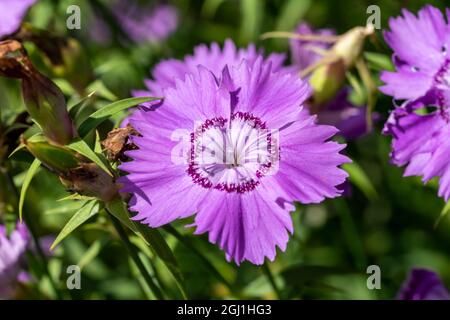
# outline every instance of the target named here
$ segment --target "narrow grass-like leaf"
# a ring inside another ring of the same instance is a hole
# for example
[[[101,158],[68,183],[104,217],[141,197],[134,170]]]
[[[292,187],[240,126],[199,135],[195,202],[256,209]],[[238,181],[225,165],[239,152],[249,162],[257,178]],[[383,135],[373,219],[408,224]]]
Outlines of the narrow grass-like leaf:
[[[30,184],[32,179],[41,165],[41,162],[37,159],[35,159],[30,166],[28,170],[23,183],[22,186],[20,194],[19,203],[19,217],[20,221],[22,221],[23,211],[23,207],[26,194],[28,188]]]
[[[106,159],[100,155],[96,153],[87,145],[85,141],[79,138],[78,138],[74,140],[74,141],[67,145],[67,147],[79,153],[89,159],[95,163],[106,172],[110,175],[112,175],[110,170],[108,167]]]
[[[102,152],[102,149],[100,136],[98,130],[96,130],[95,133],[95,139],[94,152],[96,152],[98,154]]]
[[[377,198],[378,196],[377,192],[373,185],[371,181],[364,171],[356,162],[351,162],[353,163],[349,163],[342,165],[343,169],[349,173],[349,180],[363,192],[368,199],[372,200]]]
[[[24,144],[20,144],[9,154],[8,158],[12,158],[13,155],[17,152],[23,149],[24,147],[25,149],[25,145]]]
[[[119,198],[107,203],[106,204],[106,209],[122,223],[133,231],[145,241],[166,266],[172,275],[184,297],[186,297],[186,292],[184,286],[184,281],[176,259],[172,251],[161,234],[157,229],[150,228],[140,223],[135,223],[134,221],[130,220],[128,210],[125,203]]]
[[[281,12],[278,16],[276,26],[276,30],[285,31],[289,31],[293,30],[296,25],[303,17],[311,6],[311,0],[301,0],[303,1],[295,0],[289,0],[284,2],[282,7]]]
[[[109,237],[108,236],[104,236],[92,243],[92,245],[85,252],[77,264],[81,270],[96,258],[101,251],[107,243],[109,239]]]
[[[444,218],[449,214],[450,210],[450,201],[448,201],[445,205],[441,211],[440,215],[436,221],[434,227],[437,228],[437,227],[443,219]]]
[[[379,71],[381,70],[394,71],[394,66],[390,57],[384,54],[373,52],[364,52],[364,57],[369,63],[370,67],[374,69]]]
[[[182,244],[191,251],[203,262],[205,267],[208,268],[211,273],[216,279],[224,284],[229,288],[232,288],[231,284],[218,270],[204,255],[195,245],[192,240],[187,236],[180,234],[173,226],[168,225],[164,227],[164,230],[173,236]]]
[[[69,115],[71,118],[72,120],[73,118],[75,121],[77,116],[80,112],[88,103],[95,94],[95,91],[93,91],[87,96],[82,99],[72,106],[69,107]]]
[[[147,102],[162,99],[157,97],[139,97],[135,98],[130,98],[114,102],[103,107],[93,113],[79,126],[78,131],[80,136],[82,137],[86,136],[89,132],[95,128],[100,124],[111,116],[119,112],[127,109],[134,106]]]
[[[91,197],[78,194],[74,193],[64,197],[57,200],[55,201],[60,202],[70,200],[93,200],[97,199],[95,197]]]
[[[240,33],[241,41],[245,43],[255,40],[260,32],[262,23],[264,18],[264,8],[265,2],[258,0],[240,0],[241,8],[241,28]]]
[[[59,234],[51,246],[51,250],[69,235],[76,229],[90,218],[97,214],[99,210],[99,203],[96,201],[92,201],[87,203],[78,210],[72,217],[64,227]]]

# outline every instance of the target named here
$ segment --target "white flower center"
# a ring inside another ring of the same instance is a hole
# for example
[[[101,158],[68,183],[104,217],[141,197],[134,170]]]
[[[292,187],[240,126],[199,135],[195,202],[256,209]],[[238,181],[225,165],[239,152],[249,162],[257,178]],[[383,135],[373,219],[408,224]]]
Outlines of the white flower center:
[[[216,118],[206,121],[191,134],[191,145],[188,172],[194,182],[205,188],[214,188],[222,191],[243,193],[254,190],[259,183],[259,179],[274,169],[279,160],[279,148],[273,132],[269,130],[264,122],[250,114],[238,112],[232,115],[231,120],[220,118]]]

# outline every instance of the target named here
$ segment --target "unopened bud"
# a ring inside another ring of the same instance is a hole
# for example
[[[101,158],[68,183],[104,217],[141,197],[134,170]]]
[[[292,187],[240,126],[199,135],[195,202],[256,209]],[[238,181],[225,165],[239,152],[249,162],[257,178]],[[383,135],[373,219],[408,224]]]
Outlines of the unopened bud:
[[[49,79],[43,75],[34,67],[22,45],[18,42],[14,40],[0,42],[0,75],[3,76],[21,79],[23,96],[27,110],[31,116],[40,126],[44,134],[52,141],[62,145],[69,143],[75,137],[75,132],[73,124],[68,113],[64,96],[60,89]]]
[[[339,36],[336,42],[327,53],[331,62],[326,62],[315,69],[310,78],[310,83],[314,91],[313,100],[313,104],[317,106],[326,103],[335,96],[340,88],[344,85],[347,71],[354,66],[361,55],[366,37],[372,34],[374,30],[372,24],[365,27],[356,27]]]
[[[374,30],[374,26],[370,24],[365,27],[356,27],[351,29],[339,37],[339,39],[331,49],[331,52],[338,57],[343,61],[347,69],[352,68],[362,53],[365,41],[367,37],[373,34]]]
[[[22,139],[22,142],[30,152],[46,166],[49,170],[57,172],[58,174],[62,174],[74,168],[78,167],[82,159],[73,151],[65,147],[57,145],[52,144],[46,141],[44,137],[38,136],[29,139],[29,140]]]
[[[330,100],[335,96],[338,91],[342,86],[345,80],[345,76],[346,70],[343,60],[338,60],[335,62],[323,65],[319,67],[313,72],[309,81],[311,86],[313,89],[313,103],[315,106],[319,106]]]
[[[61,182],[68,190],[83,195],[97,198],[104,201],[109,201],[118,195],[119,188],[115,181],[114,177],[111,176],[102,169],[79,154],[63,146],[55,145],[47,142],[43,136],[37,136],[26,140],[22,139],[22,143],[26,145],[27,149],[50,170],[58,174]]]

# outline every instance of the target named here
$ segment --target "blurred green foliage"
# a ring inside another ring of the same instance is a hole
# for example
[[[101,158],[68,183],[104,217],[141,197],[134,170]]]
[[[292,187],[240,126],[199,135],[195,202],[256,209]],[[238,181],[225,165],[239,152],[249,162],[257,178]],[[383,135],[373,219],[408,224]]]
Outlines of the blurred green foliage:
[[[279,252],[276,261],[269,265],[284,298],[323,299],[393,299],[411,267],[417,266],[428,267],[438,272],[446,282],[450,285],[450,220],[447,216],[434,226],[445,204],[437,195],[436,180],[424,186],[419,178],[402,178],[402,169],[389,164],[390,139],[380,134],[383,120],[376,125],[375,132],[356,141],[349,142],[346,151],[359,167],[356,171],[364,173],[362,185],[354,181],[350,196],[327,201],[319,205],[298,205],[298,209],[293,215],[295,229],[285,253]],[[443,9],[444,1],[384,1],[272,0],[174,0],[169,2],[179,7],[181,21],[177,32],[166,41],[158,45],[136,45],[115,37],[106,45],[93,42],[88,33],[93,18],[93,7],[97,1],[77,0],[42,0],[30,10],[28,20],[35,26],[71,36],[81,41],[92,64],[97,82],[93,84],[101,96],[96,103],[100,107],[113,97],[128,98],[132,89],[143,88],[143,78],[149,77],[152,66],[162,59],[170,57],[180,58],[190,53],[195,45],[232,38],[242,47],[253,41],[268,51],[288,51],[287,40],[260,41],[258,37],[263,32],[275,30],[289,31],[302,19],[317,27],[332,27],[341,33],[355,26],[366,24],[366,6],[377,3],[381,9],[382,28],[386,28],[389,17],[399,14],[402,7],[415,11],[427,2]],[[51,272],[54,278],[64,282],[67,277],[64,266],[82,263],[82,290],[70,292],[76,299],[142,299],[151,296],[146,290],[142,290],[135,272],[123,247],[110,234],[104,216],[91,220],[61,243],[50,260]],[[184,243],[179,241],[167,230],[162,231],[174,251],[186,283],[188,298],[276,298],[275,294],[261,267],[243,263],[240,267],[226,261],[223,253],[215,246],[208,243],[206,236],[192,236],[192,229],[184,229],[189,220],[173,223],[174,227],[188,238],[188,242],[207,258],[221,276],[215,275],[204,261]],[[56,201],[68,195],[56,177],[41,169],[31,183],[26,199],[25,208],[32,216],[40,235],[58,234],[64,225],[80,207],[80,201]],[[2,122],[8,124],[24,110],[17,83],[0,78],[0,105]],[[175,283],[161,261],[153,258],[153,252],[147,252],[149,268],[161,273],[159,277],[164,280],[171,297],[181,298]],[[68,31],[65,27],[66,9],[69,4],[79,4],[82,9],[82,30]],[[382,274],[382,290],[368,290],[366,286],[366,267],[372,264],[380,265]],[[22,185],[30,159],[24,156],[11,161],[11,171],[18,186]],[[28,287],[27,297],[45,298],[54,296],[45,281],[40,283],[40,292]],[[391,98],[380,96],[375,110],[385,119],[392,106]],[[376,42],[367,44],[367,50],[390,55],[378,29]],[[99,129],[101,138],[123,118],[123,113],[105,122]],[[71,86],[60,79],[55,79],[69,97],[78,95]],[[42,71],[52,75],[47,68],[36,60]],[[373,188],[369,193],[363,186]]]

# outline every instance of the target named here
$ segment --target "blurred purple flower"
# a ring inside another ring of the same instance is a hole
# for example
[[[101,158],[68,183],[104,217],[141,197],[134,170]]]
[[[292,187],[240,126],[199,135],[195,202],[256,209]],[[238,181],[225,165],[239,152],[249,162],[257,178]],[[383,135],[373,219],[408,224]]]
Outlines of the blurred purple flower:
[[[331,46],[331,44],[326,42],[314,41],[309,41],[290,39],[290,47],[292,59],[292,62],[297,66],[299,70],[303,70],[317,62],[323,57],[318,51],[328,50]],[[312,35],[329,36],[336,35],[335,30],[331,29],[319,29],[315,30],[310,27],[308,23],[302,22],[296,28],[294,32],[300,35]]]
[[[16,228],[8,237],[5,226],[0,225],[0,299],[10,299],[15,292],[18,282],[26,278],[26,274],[21,270],[25,252],[29,245],[29,235],[28,230],[24,224],[17,224]]]
[[[352,103],[349,98],[350,89],[346,87],[339,91],[335,98],[324,106],[322,110],[318,114],[318,119],[319,123],[332,125],[338,128],[340,132],[339,133],[347,139],[356,139],[367,133],[366,108],[365,106],[357,106]],[[372,117],[375,122],[379,119],[379,114],[373,113]]]
[[[402,300],[450,300],[450,294],[437,274],[427,269],[422,269],[416,268],[411,271],[409,277],[403,285],[400,291],[397,296],[397,299]]]
[[[276,254],[276,246],[285,251],[289,234],[294,230],[289,212],[294,210],[293,201],[305,203],[316,203],[342,194],[336,187],[345,181],[347,173],[338,167],[350,160],[338,152],[346,146],[328,140],[338,131],[334,127],[315,124],[314,118],[303,112],[301,106],[310,93],[309,86],[296,76],[275,68],[273,64],[259,55],[253,60],[236,60],[236,54],[231,54],[234,62],[229,64],[221,71],[203,66],[184,77],[175,79],[175,84],[162,90],[166,100],[152,111],[138,110],[131,116],[130,123],[143,137],[131,137],[138,148],[126,154],[135,160],[121,164],[120,168],[130,174],[122,178],[123,191],[131,193],[130,209],[138,213],[134,218],[154,228],[195,214],[196,234],[209,233],[209,241],[217,244],[226,252],[227,258],[238,263],[247,260],[255,264],[263,264],[265,256],[273,260]],[[174,154],[181,141],[173,141],[173,134],[181,131],[188,144],[186,149]],[[205,55],[209,52],[206,47],[201,47]],[[221,55],[218,47],[214,46],[216,54]],[[228,49],[234,48],[229,41]],[[204,151],[208,154],[205,162]]]
[[[366,107],[354,105],[349,99],[350,90],[346,87],[339,91],[335,98],[323,106],[313,106],[307,105],[311,113],[317,113],[319,123],[328,124],[335,126],[340,130],[340,134],[347,139],[356,139],[367,133],[366,112]],[[309,41],[290,39],[290,45],[292,61],[299,72],[319,61],[324,56],[319,52],[330,49],[331,43],[316,41]],[[300,23],[295,30],[296,33],[302,35],[316,35],[329,36],[337,34],[334,29],[320,29],[314,30],[306,23]],[[372,119],[376,121],[379,117],[375,112]]]
[[[0,39],[11,34],[18,30],[28,10],[37,0],[0,0]]]
[[[178,12],[176,7],[168,5],[159,5],[155,6],[151,5],[144,5],[131,2],[128,0],[118,0],[113,6],[113,12],[124,30],[131,39],[137,43],[150,42],[159,42],[169,37],[178,27]]]
[[[450,25],[446,23],[443,14],[437,9],[428,5],[420,10],[417,17],[407,10],[403,10],[403,16],[390,19],[390,31],[385,32],[385,38],[387,42],[394,50],[394,61],[396,68],[396,72],[383,72],[381,77],[385,84],[380,90],[396,99],[402,99],[407,100],[393,110],[385,126],[384,133],[393,136],[391,159],[393,163],[399,166],[407,165],[404,176],[422,176],[422,180],[426,182],[435,177],[440,177],[439,195],[447,201],[450,197],[450,142],[448,138],[450,134],[450,57],[447,50],[450,44]]]
[[[235,66],[241,63],[245,59],[249,64],[253,64],[259,56],[263,54],[262,50],[257,50],[253,44],[244,49],[237,49],[233,41],[228,39],[224,44],[223,49],[216,43],[212,43],[209,47],[203,44],[194,48],[194,53],[185,57],[183,60],[171,59],[163,61],[155,66],[152,73],[153,79],[144,80],[147,90],[137,90],[133,92],[133,96],[162,96],[164,89],[175,86],[176,80],[184,80],[184,77],[188,74],[197,72],[198,65],[203,66],[212,72],[216,77],[220,76],[225,66]],[[273,71],[281,71],[290,72],[293,70],[282,66],[286,56],[282,54],[271,54],[264,60],[271,63]]]

